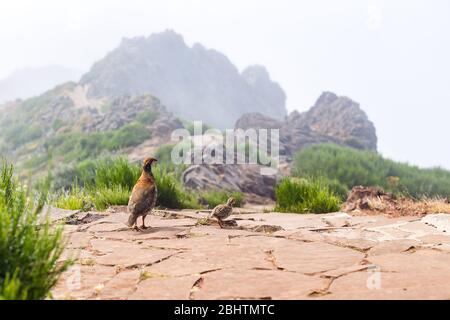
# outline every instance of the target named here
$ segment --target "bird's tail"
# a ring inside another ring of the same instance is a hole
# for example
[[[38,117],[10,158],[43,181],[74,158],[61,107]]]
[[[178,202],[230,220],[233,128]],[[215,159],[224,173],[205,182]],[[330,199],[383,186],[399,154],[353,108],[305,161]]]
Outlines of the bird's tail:
[[[131,216],[129,216],[127,225],[130,227],[133,227],[135,224],[137,220],[137,216],[132,214],[129,215]]]

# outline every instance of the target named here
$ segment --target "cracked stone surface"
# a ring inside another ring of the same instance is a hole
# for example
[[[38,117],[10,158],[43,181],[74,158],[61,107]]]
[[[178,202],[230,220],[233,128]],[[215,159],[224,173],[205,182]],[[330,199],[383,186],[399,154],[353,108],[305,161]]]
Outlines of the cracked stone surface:
[[[60,260],[72,258],[77,262],[60,278],[52,293],[54,299],[429,299],[450,299],[450,229],[450,215],[443,214],[429,215],[422,218],[414,217],[389,218],[384,216],[356,216],[340,213],[322,215],[265,213],[239,211],[231,217],[238,225],[220,229],[215,221],[203,219],[209,214],[204,211],[157,211],[145,221],[152,227],[139,232],[128,229],[124,223],[129,215],[120,207],[101,214],[49,210],[52,221],[66,221],[65,232],[68,239],[66,250]]]

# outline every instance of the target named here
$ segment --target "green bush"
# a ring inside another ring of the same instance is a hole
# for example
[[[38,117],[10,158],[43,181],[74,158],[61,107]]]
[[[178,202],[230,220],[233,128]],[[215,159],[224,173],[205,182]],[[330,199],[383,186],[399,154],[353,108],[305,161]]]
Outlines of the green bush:
[[[158,112],[150,110],[148,110],[139,114],[136,118],[138,122],[144,125],[149,125],[153,123],[158,117],[159,116]]]
[[[311,180],[286,178],[278,184],[275,191],[276,195],[276,204],[275,211],[280,212],[305,213],[326,213],[339,211],[341,202],[339,198],[332,192],[330,190],[326,183],[320,179]]]
[[[158,159],[158,162],[161,166],[161,164],[168,165],[173,165],[173,163],[171,157],[171,153],[174,147],[174,145],[172,144],[165,144],[167,145],[163,145],[158,148],[155,153],[155,158]]]
[[[118,185],[110,187],[100,187],[92,190],[91,189],[89,193],[94,205],[96,210],[103,211],[107,209],[108,207],[116,205],[127,205],[129,198],[130,194],[130,190]]]
[[[109,150],[115,150],[126,147],[135,146],[150,138],[150,132],[140,123],[130,123],[113,132],[108,135],[106,132],[103,137],[104,141],[103,142],[105,147]]]
[[[141,167],[134,164],[130,164],[126,158],[120,157],[104,159],[98,161],[94,166],[94,185],[97,187],[104,187],[111,188],[115,186],[119,186],[130,191],[131,191],[133,187],[139,178],[141,174]]]
[[[329,179],[325,177],[319,177],[313,178],[315,177],[311,177],[308,179],[317,179],[321,180],[323,184],[327,186],[330,191],[337,196],[343,201],[347,200],[350,191],[348,187],[337,180],[335,179]]]
[[[83,189],[78,186],[78,184],[74,184],[70,191],[64,191],[55,199],[53,203],[55,207],[67,210],[89,210],[92,205],[92,200],[90,195]]]
[[[276,167],[278,164],[276,159],[271,157],[268,149],[267,152],[259,149],[257,143],[258,142],[251,142],[247,141],[244,143],[238,143],[236,147],[237,154],[245,155],[245,159],[246,163],[252,163],[255,159],[257,164],[267,166],[272,166]]]
[[[63,191],[61,195],[54,201],[54,205],[59,208],[75,210],[88,209],[94,206],[96,210],[102,211],[113,205],[127,205],[130,194],[133,187],[139,178],[141,173],[141,168],[137,165],[130,164],[125,158],[121,157],[115,158],[105,158],[97,160],[88,160],[81,163],[71,171],[66,171],[69,175],[69,179],[73,179],[77,182],[67,191]],[[67,184],[61,182],[64,178],[58,176],[58,184]],[[78,185],[82,185],[81,189]]]
[[[130,123],[117,130],[102,132],[84,133],[86,132],[75,132],[60,134],[46,141],[43,146],[48,150],[51,150],[54,155],[62,159],[66,164],[74,161],[82,161],[99,157],[103,154],[109,154],[120,149],[138,145],[151,137],[150,132],[141,123]]]
[[[39,139],[44,133],[44,129],[38,126],[25,123],[6,122],[2,122],[0,126],[2,127],[2,131],[0,134],[3,138],[5,145],[9,150],[13,150],[18,147],[30,142]]]
[[[51,226],[49,222],[40,220],[39,210],[42,206],[45,195],[41,193],[38,198],[38,203],[28,196],[13,176],[13,167],[2,161],[0,168],[0,300],[5,299],[9,300],[16,299],[42,299],[48,296],[51,288],[55,285],[60,275],[71,263],[70,259],[63,262],[57,262],[64,250],[62,228],[58,226]]]
[[[157,187],[158,188],[157,205],[163,207],[175,209],[192,208],[196,209],[201,207],[198,202],[195,196],[188,191],[184,189],[182,185],[175,172],[170,172],[163,167],[156,167],[153,171]]]
[[[211,191],[205,192],[201,194],[202,203],[203,202],[207,204],[208,208],[212,209],[213,208],[220,204],[224,204],[227,202],[228,198],[232,197],[236,200],[235,207],[241,207],[243,203],[244,197],[242,193],[240,192],[235,192],[219,191],[213,190]]]
[[[448,197],[450,193],[450,172],[441,168],[425,169],[393,161],[385,158],[375,152],[356,150],[351,148],[328,144],[311,146],[303,150],[296,155],[293,167],[293,174],[298,177],[310,176],[317,177],[325,177],[331,180],[336,180],[342,185],[350,189],[358,185],[379,187],[391,192],[412,196],[417,198],[428,197]]]
[[[108,206],[115,205],[126,205],[133,187],[139,178],[141,173],[141,167],[135,164],[130,164],[125,158],[119,157],[114,158],[104,159],[96,161],[89,160],[83,162],[72,170],[67,170],[57,175],[58,185],[67,185],[69,179],[77,181],[76,185],[69,188],[69,191],[63,191],[59,197],[54,201],[54,205],[60,208],[67,209],[78,209],[89,208],[90,203],[98,210],[105,210]],[[163,207],[176,209],[189,208],[199,208],[200,206],[196,197],[191,193],[184,189],[180,181],[180,171],[178,167],[174,167],[169,170],[164,166],[157,165],[153,170],[158,191],[157,205]],[[63,174],[67,174],[68,178],[63,178]],[[77,185],[83,186],[79,189]]]

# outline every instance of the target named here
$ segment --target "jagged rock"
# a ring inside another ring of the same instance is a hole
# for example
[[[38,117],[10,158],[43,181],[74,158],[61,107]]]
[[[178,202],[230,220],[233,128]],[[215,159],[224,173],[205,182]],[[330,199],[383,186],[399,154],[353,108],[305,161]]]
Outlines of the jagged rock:
[[[361,110],[359,104],[346,97],[339,97],[335,94],[330,92],[324,92],[319,98],[315,104],[305,115],[300,124],[310,127],[314,132],[339,139],[342,143],[351,147],[362,149],[377,150],[377,140],[376,131],[374,125],[368,118],[365,112]]]
[[[186,187],[196,190],[221,190],[238,191],[255,194],[263,197],[274,198],[274,187],[276,183],[276,176],[271,176],[261,175],[260,170],[262,166],[256,165],[214,165],[203,164],[199,165],[192,165],[182,173],[182,181]]]
[[[172,113],[168,112],[158,99],[150,95],[140,95],[135,97],[127,96],[123,96],[113,99],[108,103],[105,111],[100,113],[95,109],[89,113],[92,119],[84,124],[83,131],[87,132],[116,130],[127,124],[137,120],[140,115],[149,112],[154,115],[154,119],[148,122],[142,123],[151,130],[152,135],[165,136],[169,136],[173,130],[183,127],[182,123]]]
[[[294,111],[287,117],[285,121],[281,121],[256,113],[245,114],[235,123],[235,129],[242,129],[246,130],[251,128],[258,129],[264,128],[269,129],[280,129],[280,155],[286,156],[288,163],[296,152],[312,144],[325,143],[333,143],[348,146],[359,149],[363,149],[376,150],[377,144],[377,140],[376,131],[373,124],[368,119],[366,114],[360,109],[359,105],[348,98],[344,97],[339,97],[331,92],[324,92],[319,98],[315,104],[309,111],[302,113]]]
[[[105,58],[93,65],[90,71],[82,77],[81,84],[89,86],[88,93],[89,98],[112,97],[127,94],[136,94],[149,93],[159,97],[166,107],[178,116],[194,120],[201,120],[221,129],[230,128],[243,113],[255,111],[281,119],[286,115],[285,94],[279,85],[271,80],[264,67],[256,66],[249,67],[241,74],[226,56],[214,50],[209,50],[198,44],[188,48],[181,35],[171,31],[167,31],[149,36],[123,40],[119,47],[108,54]]]
[[[264,115],[260,113],[246,113],[239,118],[235,124],[234,129],[241,129],[245,130],[253,128],[254,129],[279,129],[283,126],[283,122]]]

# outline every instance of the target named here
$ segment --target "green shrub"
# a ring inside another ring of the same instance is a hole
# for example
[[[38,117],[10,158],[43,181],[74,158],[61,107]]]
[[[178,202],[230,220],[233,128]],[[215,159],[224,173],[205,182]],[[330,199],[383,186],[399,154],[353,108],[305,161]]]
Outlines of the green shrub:
[[[59,130],[60,128],[64,126],[64,122],[60,119],[55,119],[52,124],[52,129],[55,131]]]
[[[180,180],[176,176],[175,172],[169,172],[163,167],[156,167],[153,171],[157,187],[158,188],[157,205],[163,207],[176,209],[189,208],[196,208],[200,207],[196,198],[189,192],[182,187]]]
[[[271,157],[269,153],[263,150],[258,148],[257,142],[251,142],[247,141],[244,143],[238,143],[236,147],[237,154],[245,155],[245,159],[246,163],[252,163],[255,159],[257,164],[267,166],[272,166],[276,167],[278,164],[276,159]]]
[[[158,148],[155,153],[155,157],[158,161],[159,165],[163,164],[167,166],[168,165],[173,165],[173,163],[171,157],[171,153],[174,147],[174,145],[172,144],[165,144],[167,145],[163,145]]]
[[[105,133],[103,137],[104,141],[103,142],[105,146],[108,150],[115,150],[126,147],[135,146],[150,138],[150,132],[140,123],[130,123],[113,132],[110,132],[110,134]]]
[[[63,262],[57,262],[64,249],[63,243],[62,228],[58,226],[51,226],[49,222],[40,220],[39,208],[42,207],[42,202],[46,195],[40,194],[38,203],[26,195],[24,190],[13,177],[13,170],[12,166],[2,162],[0,166],[0,299],[42,299],[47,297],[51,288],[55,285],[60,275],[71,263],[70,259]]]
[[[72,170],[67,170],[57,175],[58,185],[67,185],[68,180],[61,176],[66,173],[71,181],[75,180],[81,187],[72,186],[71,190],[64,192],[58,197],[54,203],[57,207],[65,209],[78,209],[89,208],[89,204],[93,204],[97,210],[105,210],[108,206],[115,205],[126,205],[133,187],[139,178],[142,170],[140,166],[134,164],[130,164],[125,158],[119,157],[114,158],[104,159],[96,161],[89,160],[83,162]],[[177,166],[169,170],[164,166],[157,165],[153,170],[158,191],[157,204],[159,206],[176,209],[189,208],[200,208],[197,198],[190,192],[184,189],[180,181],[180,171]]]
[[[115,186],[119,186],[127,190],[131,191],[141,174],[141,166],[130,164],[126,158],[122,157],[117,157],[115,158],[103,159],[96,162],[93,167],[94,173],[94,185],[97,187],[104,187],[111,188]],[[86,169],[81,169],[82,176],[86,177],[89,174]]]
[[[70,178],[75,179],[77,183],[71,187],[69,191],[64,192],[58,197],[54,203],[56,207],[64,209],[89,209],[92,204],[96,210],[102,211],[113,205],[127,205],[130,194],[133,187],[139,178],[141,171],[139,166],[131,164],[123,157],[106,158],[95,161],[91,160],[85,161],[81,163],[70,173]],[[63,180],[60,176],[57,181]],[[82,187],[78,187],[78,181]]]
[[[56,190],[63,189],[70,189],[75,179],[80,187],[101,186],[106,186],[108,187],[118,185],[131,190],[141,174],[141,170],[140,166],[134,164],[130,164],[126,158],[122,157],[116,157],[110,158],[102,157],[96,160],[91,159],[82,161],[75,166],[67,166],[56,172],[54,180],[54,186]]]
[[[330,190],[326,183],[319,179],[310,180],[286,178],[278,184],[275,191],[276,195],[276,204],[275,211],[280,212],[305,213],[323,213],[336,212],[340,210],[340,199],[335,195]]]
[[[138,122],[144,125],[149,125],[153,123],[158,117],[158,112],[150,110],[148,110],[139,114],[136,118]]]
[[[329,179],[325,177],[319,177],[317,178],[311,177],[308,179],[319,179],[328,187],[331,192],[337,196],[343,201],[345,201],[348,197],[349,191],[350,191],[348,187],[337,180],[335,179]]]
[[[447,198],[450,194],[450,172],[446,170],[438,168],[428,169],[422,169],[418,167],[396,162],[385,158],[373,151],[363,151],[335,145],[326,144],[324,145],[314,145],[303,150],[296,155],[293,167],[293,174],[298,177],[310,176],[317,177],[326,177],[331,180],[336,180],[341,184],[349,188],[360,185],[367,186],[375,186],[394,193],[410,195],[417,198],[428,197],[442,197]]]
[[[20,124],[14,123],[10,124],[6,123],[2,133],[7,144],[13,147],[17,147],[24,144],[40,138],[44,134],[44,130],[40,127],[34,125],[24,124],[26,123]]]
[[[204,202],[209,206],[207,207],[211,209],[213,208],[220,204],[224,204],[227,202],[228,198],[232,197],[236,200],[235,207],[241,207],[243,203],[244,198],[242,193],[240,192],[235,192],[219,191],[213,190],[211,191],[203,192],[201,195],[202,202]]]
[[[78,186],[78,184],[75,184],[70,191],[64,191],[54,200],[53,205],[58,208],[68,210],[88,210],[91,208],[92,200],[91,196],[83,189]]]
[[[104,154],[109,154],[123,148],[135,146],[150,138],[150,132],[141,123],[130,123],[116,130],[104,132],[94,132],[90,133],[80,132],[73,132],[61,134],[47,140],[43,145],[47,150],[51,150],[54,155],[62,159],[66,164],[75,161],[82,161],[88,159],[94,159]]]
[[[109,187],[99,187],[94,190],[90,190],[90,196],[92,200],[96,210],[103,211],[107,209],[108,207],[116,205],[127,205],[129,198],[130,194],[130,190],[119,185],[115,186]]]

